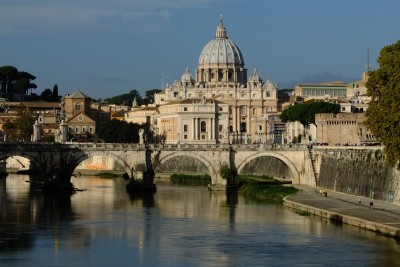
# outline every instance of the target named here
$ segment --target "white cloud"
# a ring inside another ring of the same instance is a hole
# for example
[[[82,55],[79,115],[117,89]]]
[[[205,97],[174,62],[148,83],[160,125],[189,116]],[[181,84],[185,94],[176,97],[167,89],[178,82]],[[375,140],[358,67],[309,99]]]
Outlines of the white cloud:
[[[192,7],[197,7],[212,2],[212,0],[116,0],[112,1],[100,0],[79,0],[57,1],[39,0],[35,1],[27,0],[12,1],[8,0],[2,6],[0,10],[0,33],[6,33],[29,32],[35,31],[46,32],[73,30],[80,30],[91,29],[89,30],[109,29],[135,22],[134,26],[129,28],[135,30],[148,29],[152,29],[161,24],[166,22],[170,19],[172,10]]]

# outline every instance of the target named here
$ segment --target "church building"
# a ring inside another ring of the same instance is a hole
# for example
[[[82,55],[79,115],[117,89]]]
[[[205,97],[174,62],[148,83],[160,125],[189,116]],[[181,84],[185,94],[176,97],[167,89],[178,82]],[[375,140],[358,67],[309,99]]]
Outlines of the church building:
[[[187,67],[181,78],[165,88],[162,92],[155,95],[154,100],[154,113],[146,120],[151,122],[152,129],[156,135],[162,136],[166,143],[212,144],[219,143],[257,143],[266,142],[268,133],[267,124],[268,115],[276,114],[281,110],[277,86],[270,81],[264,82],[255,67],[249,78],[242,52],[236,44],[229,39],[221,17],[214,38],[206,44],[200,54],[197,68],[194,77]],[[136,107],[125,116],[135,118],[142,108]]]

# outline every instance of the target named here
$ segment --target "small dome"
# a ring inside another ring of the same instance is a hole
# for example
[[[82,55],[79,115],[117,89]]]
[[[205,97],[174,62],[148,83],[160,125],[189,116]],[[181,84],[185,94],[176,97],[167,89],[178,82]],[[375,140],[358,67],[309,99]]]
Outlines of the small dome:
[[[181,77],[181,82],[185,83],[189,83],[194,84],[194,80],[195,81],[193,76],[190,74],[189,69],[190,68],[186,68],[185,72]]]
[[[231,64],[244,66],[244,60],[242,54],[240,50],[232,41],[228,39],[225,28],[222,22],[222,15],[219,24],[217,28],[215,38],[208,43],[203,49],[200,55],[199,60],[199,66],[203,65],[216,64]]]
[[[262,82],[262,78],[261,77],[258,73],[256,68],[254,68],[253,74],[250,76],[248,81],[251,82]]]

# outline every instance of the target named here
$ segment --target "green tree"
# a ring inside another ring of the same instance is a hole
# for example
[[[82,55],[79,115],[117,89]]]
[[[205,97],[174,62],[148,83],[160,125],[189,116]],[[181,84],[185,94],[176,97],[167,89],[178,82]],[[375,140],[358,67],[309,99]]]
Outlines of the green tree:
[[[52,101],[52,97],[53,95],[51,89],[48,88],[46,89],[42,92],[40,96],[41,100],[48,102]]]
[[[10,141],[16,141],[20,140],[25,141],[29,141],[31,140],[31,136],[33,133],[33,127],[35,120],[35,118],[33,114],[29,111],[19,111],[16,119],[15,122],[8,122],[4,124],[3,129],[7,136],[7,140]]]
[[[146,90],[145,95],[144,104],[149,104],[154,103],[154,96],[157,92],[158,93],[163,91],[159,89],[152,89],[147,91]]]
[[[324,113],[338,113],[340,110],[340,105],[326,102],[315,102],[313,103],[308,103],[296,104],[286,109],[281,113],[280,117],[283,122],[290,122],[299,121],[305,128],[310,124],[315,124],[315,114]]]
[[[19,78],[18,75],[18,69],[12,66],[2,66],[4,67],[0,67],[0,76],[1,88],[1,92],[11,96],[14,82]]]
[[[109,104],[126,105],[130,106],[135,98],[139,105],[140,105],[143,103],[142,98],[137,90],[133,89],[135,90],[132,90],[128,93],[119,95],[109,98],[105,99],[104,101]]]
[[[27,94],[29,89],[36,89],[37,85],[31,82],[33,80],[37,78],[28,72],[20,71],[16,68],[12,66],[4,66],[0,68],[0,75],[1,93],[6,96],[12,99],[14,93],[24,94],[23,95]]]
[[[20,71],[22,72],[18,72],[18,80],[16,81],[16,85],[15,92],[18,93],[24,94],[24,95],[29,93],[28,90],[31,89],[36,89],[37,87],[37,85],[36,84],[31,82],[31,81],[36,79],[36,76],[24,71]]]
[[[53,88],[52,95],[52,100],[50,101],[56,102],[60,101],[59,100],[58,85],[56,83]]]
[[[369,73],[369,77],[366,86],[368,88],[367,93],[372,99],[366,112],[366,124],[372,134],[379,138],[381,142],[385,147],[386,161],[390,166],[394,166],[398,164],[400,159],[400,111],[399,107],[400,99],[400,40],[396,43],[387,46],[382,49],[378,58],[379,68]]]
[[[99,127],[97,129],[97,133],[99,138],[108,143],[139,143],[139,129],[142,128],[140,125],[114,119],[112,120],[100,123]]]

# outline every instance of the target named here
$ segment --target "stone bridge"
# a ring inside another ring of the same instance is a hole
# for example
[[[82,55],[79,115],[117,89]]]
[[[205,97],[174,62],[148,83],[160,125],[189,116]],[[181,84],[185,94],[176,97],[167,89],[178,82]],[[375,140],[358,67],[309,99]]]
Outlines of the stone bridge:
[[[160,172],[182,172],[203,173],[211,175],[212,186],[226,186],[236,182],[223,179],[220,174],[221,166],[227,165],[238,174],[245,174],[266,175],[290,180],[296,184],[302,184],[315,185],[315,176],[307,147],[303,145],[268,145],[264,144],[256,145],[236,145],[220,144],[214,145],[196,144],[178,144],[174,145],[146,144],[80,143],[70,143],[66,144],[56,143],[24,143],[2,142],[0,146],[0,160],[15,156],[20,156],[30,160],[32,170],[36,170],[44,176],[50,177],[52,173],[61,173],[63,178],[69,180],[73,172],[82,161],[95,156],[99,156],[111,158],[121,166],[131,178],[145,177],[143,174],[152,169],[156,174]]]

